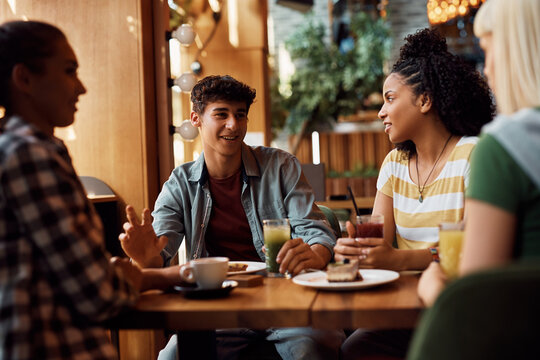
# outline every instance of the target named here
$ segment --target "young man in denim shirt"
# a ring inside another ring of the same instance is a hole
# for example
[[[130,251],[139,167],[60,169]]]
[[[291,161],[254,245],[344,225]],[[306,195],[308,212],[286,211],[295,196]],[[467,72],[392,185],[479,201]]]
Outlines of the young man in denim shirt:
[[[139,224],[132,206],[126,209],[129,222],[124,225],[125,233],[120,236],[123,248],[130,257],[142,267],[168,266],[184,238],[189,259],[211,256],[227,256],[231,260],[264,261],[263,249],[264,241],[262,219],[289,218],[293,238],[283,246],[277,257],[281,272],[295,275],[307,268],[324,269],[332,257],[336,237],[314,202],[314,195],[302,172],[299,161],[287,152],[273,148],[248,146],[243,142],[247,129],[249,108],[255,97],[255,90],[229,76],[209,76],[198,82],[190,93],[193,106],[190,122],[200,130],[204,150],[199,159],[175,168],[158,197],[153,213],[154,220],[152,225],[149,209],[143,211],[143,222]],[[344,337],[342,332],[331,332],[303,328],[299,329],[274,329],[263,332],[262,336],[275,343],[277,352],[285,359],[329,359],[338,357],[339,346]],[[227,351],[228,338],[245,338],[245,344],[262,333],[243,329],[233,330],[217,330],[219,357],[235,359],[239,351]]]

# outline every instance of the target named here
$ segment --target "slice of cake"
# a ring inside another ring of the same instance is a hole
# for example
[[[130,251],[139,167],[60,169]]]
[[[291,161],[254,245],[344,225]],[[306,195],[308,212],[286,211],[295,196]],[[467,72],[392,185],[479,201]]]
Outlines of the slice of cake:
[[[228,272],[238,272],[247,270],[248,266],[247,264],[239,263],[229,263],[228,266]]]
[[[353,260],[345,259],[344,261],[329,263],[327,267],[327,280],[330,282],[346,282],[362,280],[359,270],[359,260]]]

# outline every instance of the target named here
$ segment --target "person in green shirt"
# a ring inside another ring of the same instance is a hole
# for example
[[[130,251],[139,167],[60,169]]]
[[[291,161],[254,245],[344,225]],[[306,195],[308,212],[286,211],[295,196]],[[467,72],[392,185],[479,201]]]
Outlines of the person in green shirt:
[[[476,271],[504,265],[514,261],[538,261],[540,257],[540,61],[540,2],[536,0],[519,0],[510,2],[503,0],[490,0],[481,7],[476,16],[474,30],[485,53],[485,67],[484,72],[495,95],[499,114],[494,121],[484,127],[482,136],[472,154],[470,183],[466,195],[466,226],[460,272],[463,275]],[[433,262],[421,277],[418,290],[419,295],[427,305],[432,304],[445,285],[446,279],[439,265]]]

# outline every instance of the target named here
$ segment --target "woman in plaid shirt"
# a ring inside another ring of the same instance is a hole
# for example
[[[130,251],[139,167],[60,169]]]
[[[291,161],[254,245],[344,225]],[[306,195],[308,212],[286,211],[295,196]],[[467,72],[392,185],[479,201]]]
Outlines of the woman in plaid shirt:
[[[5,111],[0,128],[0,359],[115,359],[117,355],[105,331],[99,323],[135,301],[139,291],[151,283],[166,286],[179,281],[178,269],[159,272],[145,273],[124,259],[111,259],[104,246],[102,225],[93,207],[89,202],[72,164],[67,150],[62,141],[54,137],[54,128],[73,124],[78,97],[87,92],[77,75],[77,59],[64,34],[52,25],[31,21],[16,21],[0,25],[0,105]]]

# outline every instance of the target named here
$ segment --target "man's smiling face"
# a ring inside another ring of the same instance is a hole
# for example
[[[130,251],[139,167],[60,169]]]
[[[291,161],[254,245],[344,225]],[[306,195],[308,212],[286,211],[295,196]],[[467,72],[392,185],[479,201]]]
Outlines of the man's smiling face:
[[[241,153],[241,148],[247,129],[247,107],[245,103],[241,102],[218,101],[207,104],[203,114],[196,114],[192,115],[192,122],[194,126],[199,127],[203,143],[205,153],[214,156],[218,155],[227,157],[234,156]]]

